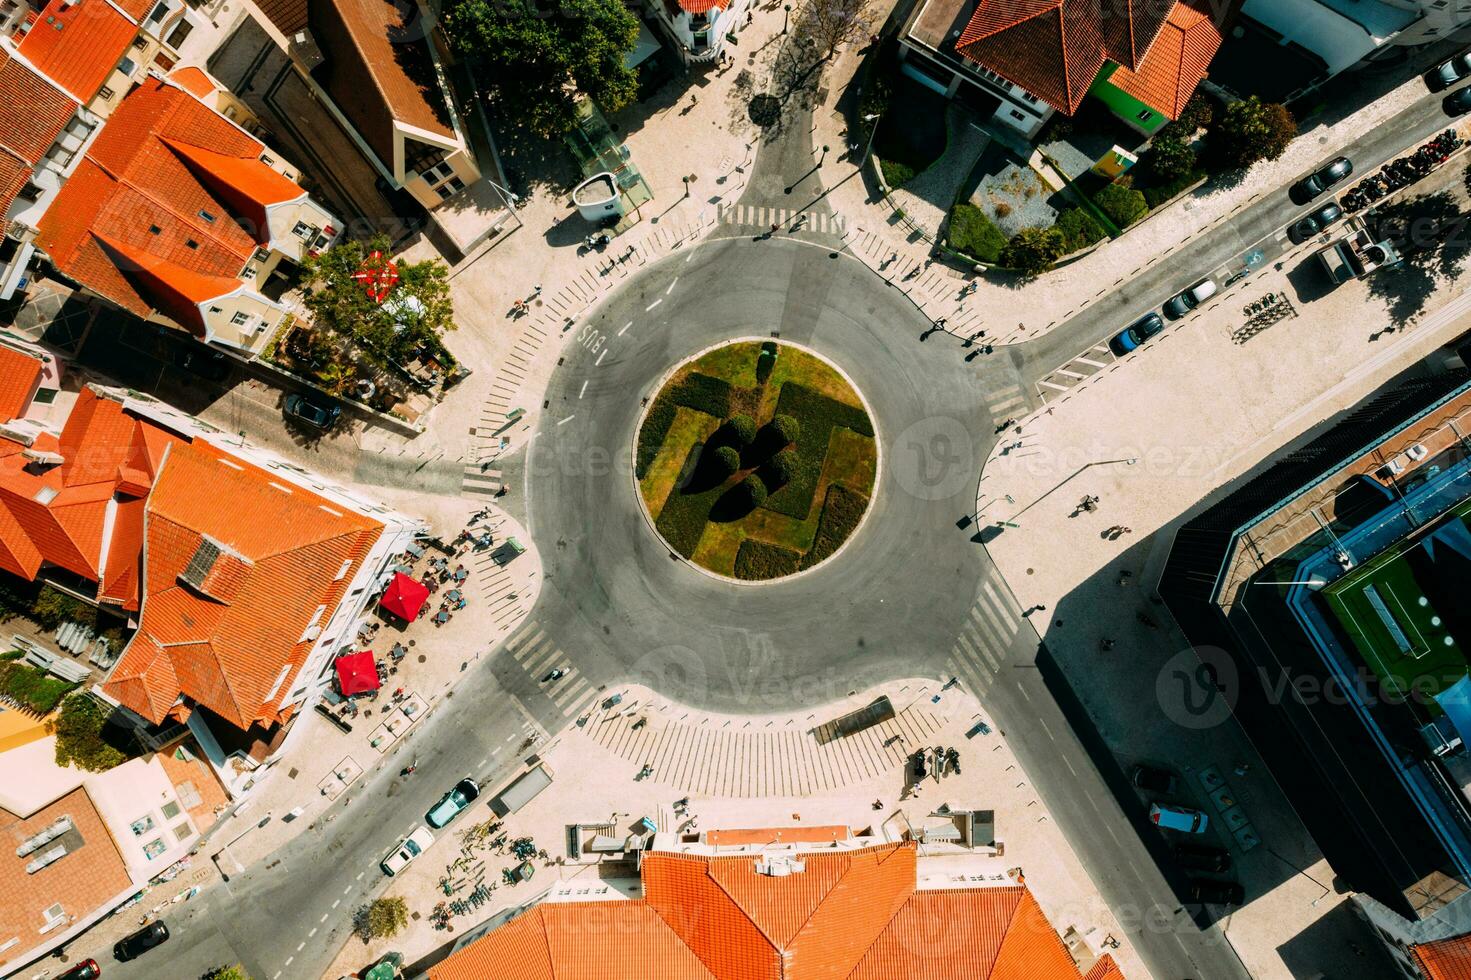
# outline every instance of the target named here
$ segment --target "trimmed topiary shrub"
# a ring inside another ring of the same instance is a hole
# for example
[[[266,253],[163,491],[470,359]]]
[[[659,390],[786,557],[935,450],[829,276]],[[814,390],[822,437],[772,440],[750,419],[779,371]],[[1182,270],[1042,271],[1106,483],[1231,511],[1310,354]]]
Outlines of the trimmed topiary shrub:
[[[734,565],[734,574],[736,578],[747,580],[764,580],[792,574],[802,568],[803,554],[779,546],[753,539],[745,539],[739,546]]]
[[[655,459],[676,417],[678,407],[662,393],[650,407],[638,435],[635,476],[642,480]]]
[[[672,400],[676,405],[700,411],[718,418],[723,418],[729,413],[731,385],[724,380],[697,373],[691,373],[681,382],[672,388],[669,393]]]
[[[768,424],[768,428],[772,431],[773,437],[779,439],[782,446],[790,445],[799,439],[801,431],[801,426],[798,420],[791,415],[783,414],[776,414]]]
[[[769,489],[774,491],[791,482],[797,474],[801,466],[801,458],[795,449],[787,448],[775,454],[762,468],[759,473]]]
[[[1071,253],[1083,249],[1104,239],[1108,235],[1091,213],[1079,207],[1071,207],[1060,213],[1053,225],[1064,237],[1067,252]]]
[[[880,159],[880,167],[885,184],[891,189],[898,188],[914,178],[915,172],[912,168],[902,163],[886,159]]]
[[[749,475],[736,486],[750,502],[750,509],[761,506],[767,500],[768,492],[764,483],[754,475]]]
[[[755,375],[758,385],[764,385],[769,378],[775,365],[778,354],[777,343],[770,341],[762,342],[755,369]]]
[[[756,474],[751,474],[725,491],[711,507],[709,513],[709,520],[718,523],[728,523],[745,517],[766,502],[768,495],[767,487]]]
[[[732,446],[724,445],[718,447],[709,457],[713,475],[718,477],[718,482],[723,482],[740,469],[740,452]]]
[[[748,446],[754,442],[758,431],[756,423],[749,415],[741,414],[735,414],[728,419],[723,427],[730,439],[740,446]]]
[[[1143,193],[1115,181],[1093,194],[1093,200],[1115,225],[1122,229],[1142,218],[1148,211],[1148,206]]]
[[[952,208],[947,226],[947,239],[951,246],[983,262],[996,263],[1006,243],[1006,237],[983,211],[967,203],[959,203]]]

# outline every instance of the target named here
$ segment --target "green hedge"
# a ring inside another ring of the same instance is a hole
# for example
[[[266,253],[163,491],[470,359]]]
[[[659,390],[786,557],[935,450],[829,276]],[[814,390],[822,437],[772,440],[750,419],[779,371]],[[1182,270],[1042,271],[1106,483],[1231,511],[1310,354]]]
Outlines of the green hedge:
[[[731,385],[725,380],[697,373],[691,373],[678,384],[669,389],[668,394],[676,405],[699,411],[724,420],[730,413]]]
[[[76,689],[80,685],[49,676],[45,671],[26,664],[7,659],[0,663],[0,694],[6,695],[36,714],[45,715],[52,711],[68,693]]]
[[[1144,195],[1131,187],[1115,182],[1106,186],[1092,195],[1093,201],[1121,230],[1144,216],[1149,209]]]
[[[860,522],[868,503],[867,497],[840,484],[834,483],[829,485],[812,548],[803,556],[801,568],[812,567],[832,555],[853,532]]]
[[[982,210],[967,203],[958,203],[951,209],[947,230],[947,238],[951,246],[980,260],[989,263],[996,263],[1007,240],[1004,234]]]
[[[677,406],[662,392],[650,408],[639,431],[636,458],[636,478],[642,479],[654,461],[677,415]]]
[[[770,377],[778,356],[778,345],[772,341],[762,342],[755,369],[755,376],[758,385],[764,385]]]
[[[799,420],[801,431],[795,447],[801,462],[791,482],[769,496],[764,506],[769,510],[804,521],[810,512],[833,427],[842,427],[871,438],[875,433],[867,414],[860,409],[844,404],[795,382],[789,381],[782,386],[775,412],[790,415]]]
[[[674,550],[688,559],[692,556],[699,543],[712,507],[722,494],[723,482],[695,492],[688,492],[678,487],[669,495],[656,522],[656,528]],[[692,456],[700,452],[703,447],[699,443],[690,450]]]
[[[885,184],[891,189],[898,188],[915,177],[915,171],[905,164],[880,158],[880,167]]]
[[[740,545],[734,564],[734,574],[736,578],[747,580],[764,580],[792,574],[802,568],[803,554],[755,539],[745,539]]]
[[[1146,186],[1141,190],[1150,209],[1157,208],[1182,192],[1187,188],[1207,175],[1201,170],[1193,170],[1170,181],[1154,186]]]
[[[1101,241],[1107,237],[1107,233],[1091,213],[1079,207],[1071,207],[1060,213],[1053,226],[1064,235],[1067,253],[1075,252]]]
[[[729,411],[731,392],[731,385],[723,380],[692,372],[684,380],[660,393],[646,415],[638,435],[635,475],[639,480],[644,477],[657,456],[674,421],[679,407],[686,407],[724,420]]]

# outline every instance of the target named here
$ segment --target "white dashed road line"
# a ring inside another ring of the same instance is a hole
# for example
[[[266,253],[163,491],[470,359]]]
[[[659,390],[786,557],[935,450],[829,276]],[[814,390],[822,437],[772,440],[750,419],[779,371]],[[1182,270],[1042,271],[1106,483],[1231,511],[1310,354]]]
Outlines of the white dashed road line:
[[[607,348],[606,348],[600,352],[595,362],[595,366],[599,366],[602,362],[607,353]]]
[[[560,426],[571,420],[571,419],[575,417],[575,412],[574,415],[570,415],[567,417],[558,421],[556,424]]]
[[[631,321],[626,324],[617,332],[617,336],[621,336],[633,325],[633,321]]]
[[[646,307],[646,312],[652,311],[656,307],[662,302],[662,297],[657,299]]]
[[[586,388],[588,385],[588,380],[585,379],[583,382],[579,392],[579,401],[584,396]]]
[[[665,295],[667,296],[671,293],[678,281],[677,275],[674,280],[671,281],[666,291]]]

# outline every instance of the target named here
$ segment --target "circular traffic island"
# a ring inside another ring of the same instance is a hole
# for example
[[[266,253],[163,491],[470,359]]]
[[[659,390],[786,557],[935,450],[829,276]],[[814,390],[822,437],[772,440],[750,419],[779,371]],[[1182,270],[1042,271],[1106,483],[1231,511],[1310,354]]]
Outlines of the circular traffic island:
[[[777,579],[810,569],[835,554],[860,525],[870,503],[878,462],[878,445],[868,411],[854,387],[833,365],[807,349],[789,343],[751,340],[719,345],[676,367],[649,404],[638,430],[634,471],[643,504],[653,526],[670,549],[712,574],[748,581]]]

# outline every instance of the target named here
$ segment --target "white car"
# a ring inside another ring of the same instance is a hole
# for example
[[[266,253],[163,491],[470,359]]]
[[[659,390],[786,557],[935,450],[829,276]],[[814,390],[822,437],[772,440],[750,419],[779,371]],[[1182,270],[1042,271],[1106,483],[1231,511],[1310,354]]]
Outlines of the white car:
[[[1194,809],[1155,802],[1150,807],[1150,821],[1159,827],[1186,833],[1203,833],[1208,825],[1208,818],[1206,814]]]
[[[387,876],[394,876],[416,857],[431,846],[434,841],[434,836],[427,828],[420,826],[399,842],[379,865]]]

